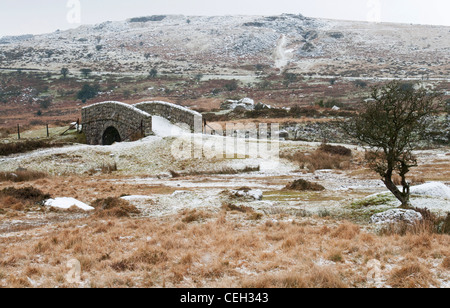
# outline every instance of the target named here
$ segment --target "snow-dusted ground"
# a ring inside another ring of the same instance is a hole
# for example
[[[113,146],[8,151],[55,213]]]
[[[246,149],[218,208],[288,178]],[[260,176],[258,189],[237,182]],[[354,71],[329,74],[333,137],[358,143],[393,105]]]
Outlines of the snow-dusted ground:
[[[364,176],[350,176],[348,171],[326,170],[318,170],[313,173],[297,172],[298,166],[286,160],[281,159],[269,151],[267,155],[255,158],[245,156],[249,146],[259,142],[254,139],[243,139],[239,141],[242,146],[228,148],[214,147],[210,144],[236,144],[237,139],[228,137],[193,134],[183,130],[162,117],[153,117],[153,129],[156,135],[134,142],[119,143],[109,146],[95,146],[79,145],[38,151],[7,157],[0,160],[0,170],[13,171],[19,167],[43,171],[53,174],[72,173],[83,174],[104,164],[116,163],[120,174],[136,176],[132,178],[113,178],[99,180],[111,184],[144,185],[148,187],[165,187],[178,190],[175,195],[128,196],[123,198],[137,205],[147,216],[158,216],[176,213],[179,209],[200,207],[219,208],[223,201],[223,191],[247,187],[253,190],[262,190],[263,200],[245,201],[256,209],[265,212],[282,211],[293,212],[302,210],[314,213],[326,210],[330,212],[339,212],[345,210],[352,202],[369,195],[385,193],[386,189],[379,179],[371,179]],[[434,182],[412,188],[412,205],[419,207],[426,207],[437,212],[445,212],[450,211],[449,187],[442,183]],[[287,184],[299,178],[319,183],[327,189],[323,192],[316,193],[298,192],[290,193],[282,190]],[[176,158],[180,151],[172,146],[177,142],[192,142],[193,147],[206,148],[211,157],[190,158],[185,160]],[[281,148],[313,150],[321,144],[289,141],[274,142],[269,140],[264,142],[264,147],[268,144],[276,145]],[[434,157],[444,161],[449,158],[444,149],[418,152],[420,159],[429,162],[429,157]],[[220,174],[221,170],[228,168],[236,170],[259,166],[261,170],[247,173],[229,174]],[[395,208],[400,204],[393,199],[386,204],[378,206],[377,210]],[[188,174],[179,178],[171,178],[170,170]],[[58,204],[67,207],[77,204],[72,202]],[[223,156],[229,154],[230,159]],[[219,152],[223,157],[217,157]],[[56,196],[70,198],[71,196]],[[189,176],[190,171],[195,175]]]
[[[168,15],[163,20],[144,22],[118,21],[80,27],[75,29],[28,37],[3,39],[0,48],[4,53],[0,57],[4,67],[22,67],[57,71],[66,66],[74,73],[81,66],[104,72],[127,72],[138,75],[145,75],[156,64],[166,70],[182,74],[199,72],[216,75],[248,75],[249,70],[236,67],[261,63],[280,69],[290,65],[290,69],[303,73],[314,73],[320,75],[328,75],[332,72],[339,76],[349,76],[358,71],[358,78],[393,77],[405,77],[419,80],[425,75],[434,78],[449,79],[449,52],[448,27],[329,20],[308,18],[298,15],[285,15],[278,16],[196,16]],[[141,67],[141,71],[136,73],[136,66]]]

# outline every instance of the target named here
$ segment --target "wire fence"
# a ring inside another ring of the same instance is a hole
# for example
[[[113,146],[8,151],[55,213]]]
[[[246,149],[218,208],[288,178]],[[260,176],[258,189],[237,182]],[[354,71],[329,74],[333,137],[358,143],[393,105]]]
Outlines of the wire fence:
[[[76,122],[72,122],[67,129],[62,132],[59,132],[61,131],[51,133],[50,131],[49,124],[46,124],[45,127],[43,134],[45,136],[33,136],[32,139],[48,139],[53,138],[58,136],[62,136],[66,135],[69,131],[74,130],[78,131],[77,132],[77,133],[81,133],[80,122],[78,118]],[[21,127],[18,123],[17,126],[17,140],[28,139],[30,138],[24,138],[25,131],[21,131]]]

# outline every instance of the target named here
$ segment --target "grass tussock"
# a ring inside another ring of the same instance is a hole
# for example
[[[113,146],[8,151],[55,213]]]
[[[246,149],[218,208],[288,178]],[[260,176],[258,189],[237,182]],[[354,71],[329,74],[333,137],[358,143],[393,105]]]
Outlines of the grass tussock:
[[[302,179],[298,179],[293,182],[294,183],[288,184],[285,188],[285,190],[308,191],[322,191],[326,188],[319,184],[307,181]]]
[[[231,212],[242,213],[247,214],[247,215],[246,219],[256,221],[262,219],[264,215],[262,213],[256,212],[252,207],[242,206],[244,205],[239,206],[231,203],[223,203],[221,207],[221,209],[225,212]]]
[[[193,210],[185,210],[181,212],[182,219],[181,219],[183,223],[187,223],[200,222],[204,221],[212,216],[206,212],[195,209]]]
[[[0,172],[0,182],[6,182],[4,181],[15,182],[26,182],[48,177],[48,174],[43,172],[28,170],[18,170],[14,172]]]
[[[353,239],[360,234],[360,227],[356,225],[347,222],[342,224],[334,231],[333,231],[331,235],[336,238],[349,240]]]
[[[397,288],[428,288],[436,283],[430,270],[425,267],[421,264],[417,262],[412,262],[404,265],[400,268],[393,270],[390,275],[388,282],[392,287]]]
[[[327,144],[323,144],[319,147],[319,151],[320,151],[334,155],[337,155],[351,157],[352,155],[352,151],[349,149],[343,146],[335,146]]]
[[[103,164],[100,166],[96,168],[92,168],[86,172],[90,175],[93,175],[98,173],[105,174],[110,174],[119,170],[118,169],[117,163],[113,163],[111,164]]]
[[[118,218],[129,217],[134,214],[140,214],[140,212],[135,206],[130,204],[128,201],[118,198],[111,197],[104,199],[98,199],[93,202],[92,205],[95,209],[94,215],[101,218],[114,217]]]
[[[346,151],[341,149],[329,148],[332,146],[326,146],[322,145],[319,149],[311,153],[306,153],[299,151],[293,154],[285,154],[281,155],[281,157],[297,163],[301,169],[306,169],[310,172],[315,172],[316,170],[333,169],[343,170],[350,169],[352,156],[351,155],[342,155],[339,153],[346,153]]]
[[[348,286],[335,272],[328,268],[314,266],[308,270],[303,270],[307,272],[284,272],[274,275],[268,275],[254,279],[248,280],[243,283],[243,288],[348,288]]]
[[[35,150],[56,147],[63,146],[63,143],[57,143],[47,140],[25,140],[27,141],[22,141],[7,143],[0,143],[0,156],[6,156],[14,154],[30,152]]]
[[[258,172],[260,171],[260,166],[245,166],[247,167],[240,168],[224,167],[216,169],[206,170],[191,170],[187,171],[179,172],[173,170],[169,170],[169,172],[173,178],[176,178],[184,176],[191,176],[214,175],[233,175],[245,173]]]
[[[421,214],[423,219],[413,224],[407,223],[400,223],[392,224],[380,230],[380,234],[385,235],[398,235],[403,236],[407,235],[438,234],[443,234],[450,235],[450,212],[443,216],[439,216],[433,213],[427,208],[411,208]]]
[[[0,191],[0,208],[5,209],[23,210],[26,206],[42,205],[45,200],[50,199],[50,195],[44,193],[38,189],[30,186],[29,187],[19,188],[9,187],[4,189]]]

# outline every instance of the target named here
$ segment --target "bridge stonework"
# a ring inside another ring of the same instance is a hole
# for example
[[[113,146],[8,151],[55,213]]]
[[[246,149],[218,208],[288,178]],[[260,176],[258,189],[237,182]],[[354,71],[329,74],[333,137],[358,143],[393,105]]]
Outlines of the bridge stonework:
[[[88,144],[95,145],[107,145],[117,141],[130,141],[135,135],[147,136],[152,135],[152,116],[159,116],[167,119],[175,124],[183,124],[189,127],[192,132],[202,132],[202,116],[201,114],[178,105],[159,101],[144,102],[133,105],[129,105],[121,102],[107,101],[82,108],[82,126],[85,133]]]
[[[202,132],[202,115],[199,113],[188,109],[178,105],[166,102],[158,101],[149,101],[136,104],[133,106],[148,113],[152,115],[156,115],[167,119],[174,124],[181,124],[188,125],[189,129],[193,132]]]
[[[104,102],[85,107],[82,110],[82,126],[85,133],[88,144],[95,145],[105,145],[105,134],[109,128],[113,128],[120,134],[114,141],[127,141],[132,139],[132,137],[139,135],[147,136],[152,134],[152,117],[147,113],[127,104],[119,102]]]

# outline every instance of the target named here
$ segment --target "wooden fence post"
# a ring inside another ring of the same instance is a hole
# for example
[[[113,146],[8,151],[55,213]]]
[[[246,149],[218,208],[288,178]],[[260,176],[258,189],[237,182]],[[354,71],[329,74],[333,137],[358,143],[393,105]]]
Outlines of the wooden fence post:
[[[20,127],[18,123],[17,127],[18,139],[18,140],[22,139],[20,137]]]

